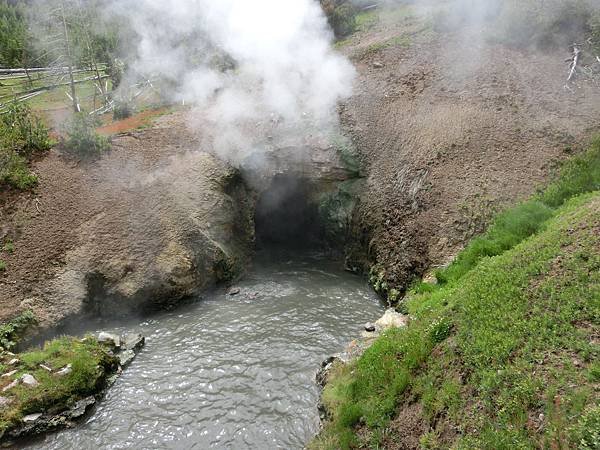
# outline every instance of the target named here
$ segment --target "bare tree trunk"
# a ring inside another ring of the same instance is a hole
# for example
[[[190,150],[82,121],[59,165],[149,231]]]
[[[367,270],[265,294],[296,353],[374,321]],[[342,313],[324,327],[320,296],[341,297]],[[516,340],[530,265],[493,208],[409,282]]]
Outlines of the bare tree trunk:
[[[65,48],[67,59],[68,70],[70,82],[71,97],[73,102],[73,108],[75,113],[81,112],[80,106],[77,99],[75,86],[75,82],[73,72],[73,68],[72,53],[69,39],[69,35],[64,6],[64,1],[61,1],[61,12],[64,32]]]

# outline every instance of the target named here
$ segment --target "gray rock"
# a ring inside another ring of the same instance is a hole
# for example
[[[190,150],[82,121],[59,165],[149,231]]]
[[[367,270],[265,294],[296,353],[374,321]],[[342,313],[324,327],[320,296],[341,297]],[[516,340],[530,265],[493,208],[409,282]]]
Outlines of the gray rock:
[[[17,386],[21,383],[21,379],[16,379],[8,385],[3,388],[1,392],[5,392]]]
[[[0,408],[6,407],[6,406],[10,405],[13,401],[13,399],[5,397],[0,396]]]
[[[68,364],[68,365],[62,368],[58,371],[56,373],[57,376],[64,376],[70,374],[72,371],[72,364]]]
[[[385,313],[380,319],[376,321],[375,325],[380,329],[384,330],[395,327],[399,328],[403,327],[407,325],[408,320],[407,316],[401,314],[397,312],[392,308],[389,308]]]
[[[370,332],[368,333],[375,332],[376,328],[376,327],[373,323],[369,322],[370,323],[366,323],[364,327],[365,331]]]
[[[8,365],[12,366],[17,365],[20,361],[19,359],[16,358],[12,359],[12,360],[8,362]]]
[[[121,367],[125,367],[129,365],[134,359],[136,355],[136,353],[132,350],[125,350],[117,355]]]
[[[101,343],[110,345],[114,347],[119,348],[121,345],[121,339],[118,335],[105,332],[100,332],[98,337],[98,341]]]
[[[77,419],[83,416],[87,412],[88,408],[96,403],[96,400],[94,396],[90,396],[76,402],[73,408],[68,411],[67,416],[71,419]]]
[[[373,64],[373,68],[380,69],[384,67],[384,64],[380,62],[374,62]]]
[[[41,416],[42,418],[42,413],[38,413],[34,414],[27,415],[21,420],[26,423],[31,423],[36,422]]]
[[[241,291],[242,290],[238,287],[231,287],[227,292],[227,293],[229,296],[233,296],[238,295]]]
[[[132,350],[136,353],[140,351],[145,344],[145,337],[140,334],[129,334],[125,336],[122,347],[128,350]]]
[[[32,375],[28,374],[23,374],[20,379],[22,383],[29,387],[36,387],[40,384],[39,383]]]
[[[52,369],[49,367],[43,364],[40,364],[39,367],[49,372],[52,372]]]
[[[4,378],[12,377],[14,375],[19,371],[17,370],[13,370],[9,372],[2,375],[1,377]]]

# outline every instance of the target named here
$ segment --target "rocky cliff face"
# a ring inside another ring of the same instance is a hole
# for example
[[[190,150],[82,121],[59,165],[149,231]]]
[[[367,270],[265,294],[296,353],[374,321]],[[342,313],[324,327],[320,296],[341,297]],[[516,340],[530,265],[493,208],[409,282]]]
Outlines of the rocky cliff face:
[[[254,238],[253,215],[254,197],[236,169],[199,150],[194,136],[187,129],[181,116],[176,114],[162,119],[150,130],[116,138],[111,152],[98,161],[85,163],[68,160],[54,152],[38,163],[37,170],[42,181],[34,199],[23,198],[15,207],[9,232],[15,239],[15,251],[8,261],[8,270],[1,281],[2,316],[6,317],[30,308],[44,327],[54,325],[66,318],[83,315],[108,316],[166,307],[214,283],[230,279],[244,267],[252,249]]]

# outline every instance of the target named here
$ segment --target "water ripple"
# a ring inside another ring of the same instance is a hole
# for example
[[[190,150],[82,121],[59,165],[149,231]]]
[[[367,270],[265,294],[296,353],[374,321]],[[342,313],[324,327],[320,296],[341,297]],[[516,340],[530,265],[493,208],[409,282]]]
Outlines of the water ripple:
[[[147,346],[109,392],[92,416],[81,426],[52,435],[32,447],[48,449],[204,449],[208,448],[249,449],[302,448],[318,429],[318,390],[314,383],[315,370],[325,357],[342,349],[346,343],[358,335],[363,322],[376,319],[384,309],[379,301],[360,279],[338,270],[329,263],[313,259],[258,265],[245,281],[240,283],[240,292],[235,298],[218,291],[202,301],[171,314],[165,314],[115,331],[138,331],[147,337]]]

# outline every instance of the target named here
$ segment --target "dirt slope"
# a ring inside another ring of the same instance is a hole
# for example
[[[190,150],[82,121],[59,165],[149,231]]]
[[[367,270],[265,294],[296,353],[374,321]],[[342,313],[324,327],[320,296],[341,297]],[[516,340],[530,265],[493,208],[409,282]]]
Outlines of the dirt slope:
[[[458,32],[436,33],[426,19],[406,12],[381,12],[381,18],[339,45],[354,62],[358,72],[354,97],[341,109],[345,131],[351,135],[366,169],[368,185],[355,226],[356,237],[363,242],[361,251],[355,251],[350,260],[369,266],[375,262],[375,269],[391,287],[404,288],[414,274],[449,261],[472,235],[482,231],[491,212],[531,194],[552,172],[559,162],[581,148],[598,125],[597,118],[600,112],[600,87],[581,79],[565,90],[569,48],[540,51],[515,49],[485,41],[478,29],[462,29]],[[386,14],[394,14],[398,19],[386,20]]]

